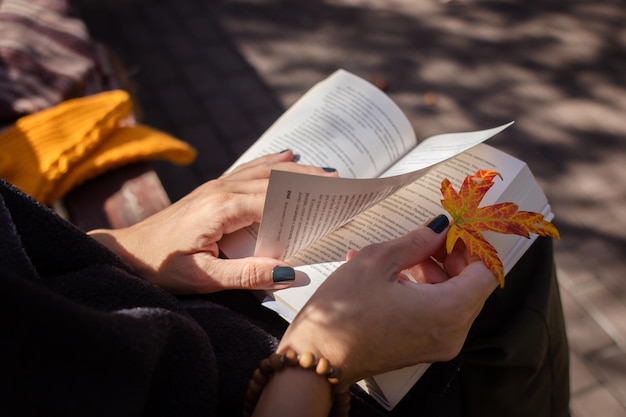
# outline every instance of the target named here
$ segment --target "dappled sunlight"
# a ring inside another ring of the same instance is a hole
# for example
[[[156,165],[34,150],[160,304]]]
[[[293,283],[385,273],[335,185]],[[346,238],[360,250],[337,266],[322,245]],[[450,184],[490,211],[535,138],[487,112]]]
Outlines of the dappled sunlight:
[[[275,1],[227,1],[216,8],[224,24],[246,56],[251,61],[285,106],[290,105],[313,84],[340,66],[367,78],[384,77],[389,95],[406,111],[420,138],[442,132],[483,128],[515,119],[516,124],[492,140],[493,144],[527,161],[548,195],[564,231],[563,242],[603,238],[602,234],[590,234],[591,224],[564,224],[571,216],[559,214],[577,210],[571,202],[607,196],[606,188],[613,190],[608,197],[615,201],[625,201],[626,195],[624,182],[610,183],[594,167],[610,158],[626,162],[626,116],[626,62],[625,9],[608,2],[531,3],[483,1],[421,2],[417,7],[411,0],[397,1],[386,5],[380,1],[315,1],[299,8],[295,2],[278,10]],[[620,225],[607,239],[606,252],[620,259],[626,251],[626,214],[619,214]],[[602,219],[603,212],[596,202],[592,207]],[[626,296],[626,285],[612,289]],[[558,243],[557,252],[568,244]]]

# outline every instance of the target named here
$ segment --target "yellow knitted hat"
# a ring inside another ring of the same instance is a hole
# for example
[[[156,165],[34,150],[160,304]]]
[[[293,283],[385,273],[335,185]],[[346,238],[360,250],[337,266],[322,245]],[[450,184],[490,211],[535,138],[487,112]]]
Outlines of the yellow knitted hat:
[[[66,101],[49,109],[19,119],[12,127],[0,134],[0,177],[14,184],[44,204],[52,204],[73,187],[109,169],[135,161],[161,158],[180,164],[188,164],[194,160],[196,153],[189,145],[161,131],[140,125],[126,127],[132,120],[132,106],[130,98],[125,91],[115,90],[95,95]]]

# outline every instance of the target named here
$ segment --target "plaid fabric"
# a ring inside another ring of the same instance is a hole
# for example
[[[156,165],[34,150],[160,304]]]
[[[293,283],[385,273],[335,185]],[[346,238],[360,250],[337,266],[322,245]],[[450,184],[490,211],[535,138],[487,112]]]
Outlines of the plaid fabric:
[[[98,50],[91,40],[84,24],[72,9],[68,0],[0,0],[0,127],[10,124],[18,118],[55,105],[67,99],[82,96],[109,89],[103,83],[102,71],[98,62]]]

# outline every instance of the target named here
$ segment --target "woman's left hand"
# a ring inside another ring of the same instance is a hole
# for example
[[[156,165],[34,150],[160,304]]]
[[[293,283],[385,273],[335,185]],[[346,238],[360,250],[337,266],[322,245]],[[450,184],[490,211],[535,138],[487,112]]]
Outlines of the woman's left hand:
[[[441,230],[423,226],[396,239],[367,246],[358,252],[348,254],[351,259],[330,275],[298,313],[281,340],[278,351],[282,352],[289,348],[299,352],[311,352],[317,357],[325,357],[333,365],[342,369],[344,383],[351,384],[365,377],[416,364],[451,359],[459,353],[471,325],[488,297],[498,284],[492,273],[482,262],[472,257],[462,246],[457,246],[451,255],[446,255],[443,247],[446,234]]]

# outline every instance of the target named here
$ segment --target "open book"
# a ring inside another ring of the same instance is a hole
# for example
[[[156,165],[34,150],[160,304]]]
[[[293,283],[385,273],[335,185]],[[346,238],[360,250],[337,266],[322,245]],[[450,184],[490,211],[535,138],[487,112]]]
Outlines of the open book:
[[[301,163],[337,168],[341,178],[331,178],[276,171],[271,173],[262,222],[224,237],[219,246],[226,257],[267,256],[286,260],[296,268],[296,282],[290,288],[273,292],[268,303],[289,320],[300,310],[324,279],[344,262],[347,251],[400,236],[442,213],[440,185],[446,177],[458,188],[465,177],[479,169],[493,169],[501,174],[503,181],[497,181],[482,201],[484,205],[513,200],[523,210],[542,213],[549,221],[553,217],[547,199],[525,163],[482,142],[508,127],[511,123],[487,130],[439,135],[418,142],[408,119],[386,94],[366,81],[344,70],[339,70],[312,88],[273,124],[235,163],[231,168],[260,156],[289,148],[301,156]],[[391,409],[398,403],[427,368],[425,364],[394,371],[361,382],[361,386],[385,408]],[[497,249],[507,274],[535,240],[517,236],[485,233],[487,240]]]

